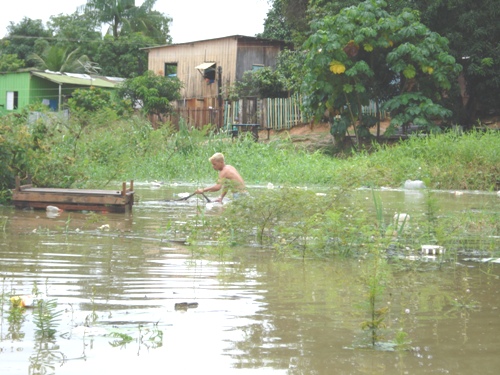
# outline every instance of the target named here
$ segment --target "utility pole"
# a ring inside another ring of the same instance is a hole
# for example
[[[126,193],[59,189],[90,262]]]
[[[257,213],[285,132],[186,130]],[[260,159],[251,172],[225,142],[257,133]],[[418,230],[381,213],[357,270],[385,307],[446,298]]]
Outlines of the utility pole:
[[[224,112],[222,94],[222,67],[218,65],[218,76],[217,80],[218,90],[218,122],[217,126],[219,131],[223,126]]]

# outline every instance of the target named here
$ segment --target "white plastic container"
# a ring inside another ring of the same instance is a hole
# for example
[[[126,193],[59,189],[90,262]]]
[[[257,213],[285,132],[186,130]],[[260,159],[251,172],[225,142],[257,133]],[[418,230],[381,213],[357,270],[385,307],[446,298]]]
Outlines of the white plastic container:
[[[412,190],[421,189],[425,189],[426,187],[423,181],[419,180],[406,180],[404,184],[404,188],[407,189]]]

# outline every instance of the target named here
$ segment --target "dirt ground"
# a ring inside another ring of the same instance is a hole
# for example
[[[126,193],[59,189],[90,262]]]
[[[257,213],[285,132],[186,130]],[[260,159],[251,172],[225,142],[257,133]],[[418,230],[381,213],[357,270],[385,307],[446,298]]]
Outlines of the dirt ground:
[[[277,137],[283,138],[290,137],[292,141],[298,144],[318,146],[312,148],[319,148],[333,144],[333,138],[330,133],[330,125],[326,123],[320,124],[309,124],[297,126],[287,130],[281,130],[277,131],[271,130],[269,133],[269,139],[271,140]],[[481,119],[482,126],[492,129],[500,130],[500,116],[495,116]],[[259,133],[259,141],[268,141],[268,132],[262,129]],[[383,134],[389,125],[389,121],[385,121],[381,123],[381,134]],[[376,135],[376,127],[371,129],[372,134]]]
[[[326,123],[320,124],[309,124],[297,126],[287,130],[281,130],[277,131],[271,130],[269,133],[269,140],[277,138],[286,138],[290,137],[294,143],[309,146],[317,146],[311,148],[321,148],[333,144],[333,138],[330,132],[330,125]],[[259,141],[268,141],[268,132],[265,130],[259,132]],[[389,122],[385,122],[381,124],[381,133],[383,133],[389,124]],[[373,129],[373,134],[376,134],[376,129]]]

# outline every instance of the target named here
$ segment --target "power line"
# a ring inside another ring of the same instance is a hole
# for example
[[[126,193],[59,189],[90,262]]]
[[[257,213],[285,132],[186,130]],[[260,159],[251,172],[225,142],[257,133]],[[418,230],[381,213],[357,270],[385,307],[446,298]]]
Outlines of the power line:
[[[0,39],[0,41],[4,40],[25,39],[43,39],[49,41],[67,42],[76,43],[82,42],[93,43],[112,43],[118,41],[120,39],[122,44],[124,36],[121,37],[121,38],[111,40],[103,38],[102,39],[94,38],[76,38],[74,39],[65,37],[53,36],[54,37],[46,36],[39,36],[17,35],[9,35]],[[160,42],[153,44],[146,44],[145,47],[154,47],[160,45],[164,45],[168,42]],[[127,42],[125,39],[125,44],[137,44],[132,42]],[[141,48],[145,48],[142,45]]]

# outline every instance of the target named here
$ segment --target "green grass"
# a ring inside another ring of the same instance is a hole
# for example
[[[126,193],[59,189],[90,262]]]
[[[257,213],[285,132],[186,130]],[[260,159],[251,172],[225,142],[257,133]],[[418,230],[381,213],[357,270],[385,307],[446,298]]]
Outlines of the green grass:
[[[268,142],[253,142],[251,137],[235,140],[226,134],[217,134],[208,126],[200,130],[192,130],[183,125],[178,132],[167,126],[154,130],[148,121],[138,116],[107,122],[96,116],[96,121],[84,126],[73,119],[68,123],[41,123],[25,126],[23,121],[3,118],[0,126],[2,167],[0,171],[3,178],[2,193],[13,186],[13,175],[32,176],[33,182],[39,186],[68,187],[105,186],[111,182],[132,180],[139,181],[161,180],[171,182],[211,183],[216,176],[207,159],[214,153],[221,152],[226,155],[227,163],[234,165],[249,184],[268,184],[295,186],[362,186],[377,187],[386,186],[399,187],[408,179],[423,179],[428,187],[442,189],[500,190],[500,132],[445,133],[420,137],[416,136],[392,145],[374,144],[370,152],[360,151],[341,157],[332,156],[320,151],[312,152],[295,145],[291,139],[272,139]]]

